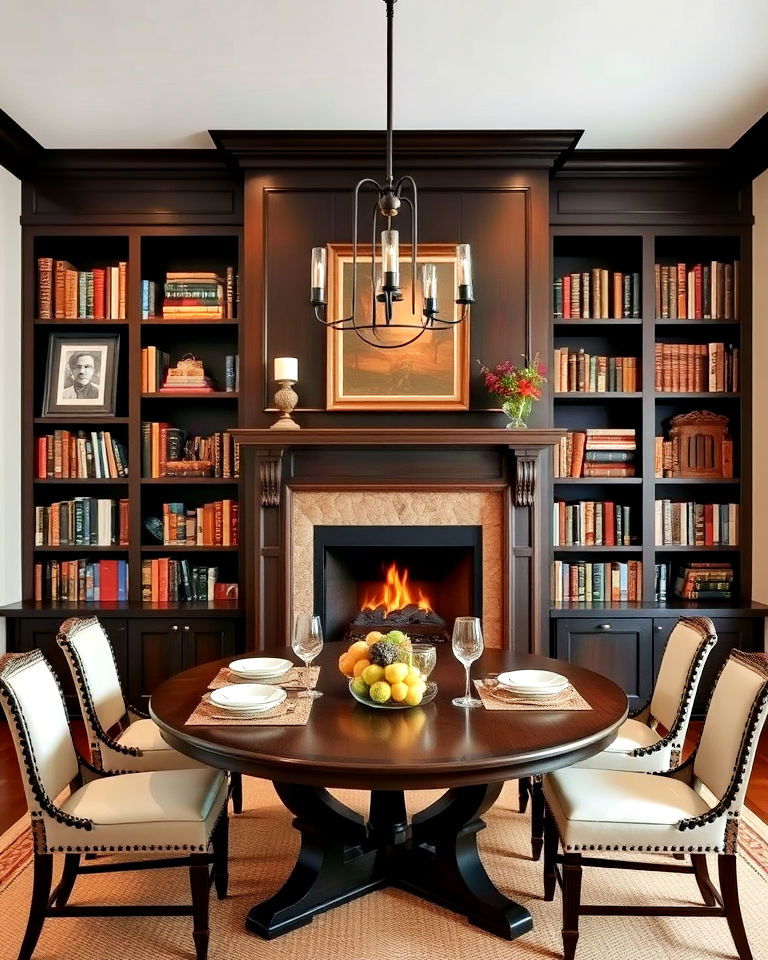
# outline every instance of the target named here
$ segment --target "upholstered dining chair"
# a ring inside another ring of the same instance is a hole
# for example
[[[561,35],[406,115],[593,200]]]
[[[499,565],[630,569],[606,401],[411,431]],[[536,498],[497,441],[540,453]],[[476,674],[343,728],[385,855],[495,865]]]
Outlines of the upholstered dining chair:
[[[543,787],[546,805],[544,861],[544,897],[552,901],[557,882],[562,884],[564,959],[573,960],[579,935],[579,918],[586,915],[713,916],[726,917],[740,960],[753,960],[739,904],[736,857],[741,812],[760,734],[768,712],[768,655],[733,651],[715,683],[698,749],[683,765],[664,774],[651,775],[615,770],[566,768],[544,776]],[[583,865],[693,873],[705,905],[665,906],[581,905],[580,896]],[[650,863],[583,856],[593,851],[644,854],[689,854],[692,864]],[[709,878],[706,854],[718,854],[719,892]]]
[[[120,773],[196,768],[204,766],[172,748],[162,738],[158,727],[147,715],[125,701],[112,645],[97,617],[68,619],[60,625],[57,641],[65,656],[72,675],[91,750],[91,762],[99,769]],[[240,774],[230,774],[233,809],[236,814],[242,812],[242,779]]]
[[[573,766],[580,768],[598,768],[650,773],[668,771],[679,764],[696,694],[706,661],[718,641],[713,622],[707,617],[683,617],[678,620],[668,637],[651,700],[619,727],[616,738],[606,750]],[[543,846],[544,824],[544,801],[540,776],[522,786],[531,792],[531,843],[533,860],[538,860]],[[663,726],[665,733],[659,731],[659,725]]]
[[[39,649],[25,654],[8,654],[0,659],[0,697],[16,748],[31,819],[34,856],[34,879],[29,919],[18,959],[30,960],[46,917],[80,917],[117,915],[192,916],[194,941],[198,960],[206,959],[208,946],[209,864],[219,898],[226,897],[228,880],[227,859],[228,835],[226,775],[209,768],[117,774],[96,769],[77,755],[70,732],[63,696],[56,677]],[[67,906],[77,875],[172,866],[189,867],[192,905]],[[138,852],[177,853],[158,859],[102,862],[80,866],[81,854],[118,854]],[[53,854],[65,853],[62,879],[51,895]]]

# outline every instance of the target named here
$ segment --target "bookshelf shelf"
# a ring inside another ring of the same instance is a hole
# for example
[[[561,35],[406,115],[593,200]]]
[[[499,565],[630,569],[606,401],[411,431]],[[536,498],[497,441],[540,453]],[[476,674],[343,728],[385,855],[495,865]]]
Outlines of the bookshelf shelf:
[[[113,478],[83,478],[71,477],[69,478],[35,478],[32,482],[36,485],[65,485],[70,486],[74,485],[99,486],[126,485],[130,482],[127,477]]]
[[[715,485],[740,486],[740,480],[736,478],[660,478],[656,477],[654,482],[658,485]]]
[[[213,486],[228,485],[239,485],[239,478],[196,477],[162,477],[160,478],[141,478],[140,485],[144,486],[169,485],[177,486],[182,485],[202,486],[209,485]]]
[[[70,325],[78,327],[85,327],[92,326],[96,327],[113,326],[127,326],[129,321],[122,319],[105,319],[83,318],[34,318],[33,323],[37,326],[55,326]]]
[[[34,553],[76,553],[85,556],[94,553],[126,553],[130,550],[128,546],[113,545],[109,546],[85,545],[74,545],[70,546],[33,546]]]
[[[145,399],[158,400],[201,399],[220,400],[224,399],[238,401],[238,393],[234,392],[220,391],[192,391],[176,392],[164,391],[162,392],[142,393],[140,398]]]
[[[684,326],[688,327],[705,326],[718,326],[737,327],[741,326],[741,320],[712,319],[714,318],[704,319],[655,318],[653,322],[658,326]]]
[[[55,417],[35,417],[32,422],[36,425],[65,426],[75,424],[84,426],[101,424],[108,425],[112,424],[125,425],[131,422],[129,417],[107,417],[65,416],[57,416]]]
[[[624,553],[638,553],[643,551],[642,545],[624,545],[610,546],[596,545],[572,546],[554,546],[552,550],[556,553],[573,553],[588,554],[597,553],[601,554]]]
[[[169,318],[158,317],[156,318],[145,318],[138,321],[142,327],[177,326],[191,324],[197,326],[224,327],[237,327],[240,322],[236,319],[212,319],[207,317]]]
[[[197,553],[220,552],[230,552],[235,553],[239,550],[239,546],[226,546],[218,545],[202,546],[194,545],[190,546],[186,545],[142,545],[140,549],[142,553],[155,554],[162,554],[170,552],[175,553]]]
[[[554,400],[573,401],[587,401],[592,400],[605,402],[607,400],[633,400],[642,399],[643,395],[642,392],[624,391],[586,392],[588,391],[570,391],[566,392],[558,392],[553,394]]]
[[[576,328],[583,327],[590,327],[641,326],[643,322],[642,318],[619,318],[613,319],[591,318],[572,318],[566,319],[558,318],[554,318],[553,322],[555,326],[562,329],[557,332],[561,332],[563,328],[572,327]]]
[[[741,395],[739,392],[726,392],[722,391],[712,392],[668,392],[661,391],[654,394],[656,401],[672,400],[677,399],[713,400],[732,399],[740,399]]]
[[[641,486],[644,480],[639,477],[628,478],[624,477],[619,478],[613,477],[584,477],[572,478],[563,477],[554,479],[555,485],[614,485]]]
[[[737,553],[742,549],[738,546],[716,545],[707,546],[667,545],[656,545],[654,548],[657,553],[663,552],[670,553],[693,553],[724,552]]]

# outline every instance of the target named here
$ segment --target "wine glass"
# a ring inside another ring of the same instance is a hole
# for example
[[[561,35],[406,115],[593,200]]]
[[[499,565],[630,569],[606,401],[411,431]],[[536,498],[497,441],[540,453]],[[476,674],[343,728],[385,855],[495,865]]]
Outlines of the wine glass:
[[[454,705],[466,708],[480,707],[483,703],[480,699],[472,697],[470,693],[470,664],[481,656],[484,647],[481,627],[479,618],[473,617],[457,617],[454,624],[452,639],[452,647],[454,655],[464,665],[466,677],[465,696],[452,699]]]
[[[323,644],[323,637],[320,616],[297,615],[295,622],[294,632],[292,642],[292,651],[304,662],[305,668],[306,697],[315,698],[322,696],[322,692],[310,688],[310,672],[309,667],[311,662],[321,651]]]
[[[436,648],[433,644],[427,643],[413,643],[411,646],[411,664],[419,670],[424,680],[428,678],[436,664]]]

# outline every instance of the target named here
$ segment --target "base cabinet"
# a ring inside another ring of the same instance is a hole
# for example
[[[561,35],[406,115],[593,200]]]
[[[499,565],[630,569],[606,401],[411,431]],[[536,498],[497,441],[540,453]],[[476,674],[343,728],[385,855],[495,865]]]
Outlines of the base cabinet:
[[[144,710],[154,689],[166,679],[181,671],[209,661],[236,654],[244,649],[241,616],[184,616],[175,610],[172,617],[111,617],[97,614],[114,648],[118,668],[127,700]],[[60,680],[70,715],[75,716],[79,713],[78,701],[67,663],[56,642],[60,625],[67,616],[7,617],[7,649],[11,652],[25,652],[37,648],[41,650]]]
[[[609,614],[605,617],[571,616],[553,616],[551,623],[551,655],[608,676],[624,689],[628,697],[630,712],[640,707],[650,698],[667,641],[679,616],[620,617]],[[712,616],[718,639],[717,645],[709,657],[695,698],[693,716],[699,718],[704,716],[713,686],[723,664],[733,649],[749,651],[763,650],[764,622],[763,616],[734,616]]]

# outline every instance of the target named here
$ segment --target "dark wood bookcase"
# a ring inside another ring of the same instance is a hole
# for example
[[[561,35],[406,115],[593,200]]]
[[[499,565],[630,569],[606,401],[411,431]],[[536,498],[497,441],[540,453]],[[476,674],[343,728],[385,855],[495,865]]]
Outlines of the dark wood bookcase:
[[[596,267],[641,274],[641,317],[602,319],[552,318],[552,347],[582,348],[589,354],[638,357],[638,390],[631,393],[552,393],[550,401],[553,426],[574,430],[596,427],[628,427],[637,431],[636,475],[631,478],[554,478],[553,501],[606,500],[632,507],[632,545],[627,547],[552,547],[552,559],[598,561],[637,559],[643,562],[642,598],[635,602],[564,602],[551,604],[551,654],[598,667],[619,681],[637,705],[648,698],[668,634],[679,615],[707,615],[714,619],[721,640],[706,681],[732,648],[762,649],[764,606],[751,602],[752,510],[751,463],[751,218],[749,187],[713,174],[696,183],[688,169],[677,182],[652,171],[643,183],[638,171],[616,169],[612,178],[596,175],[586,160],[581,172],[552,183],[552,278]],[[655,315],[655,264],[720,260],[740,261],[737,320],[666,319]],[[655,477],[655,436],[666,435],[669,418],[696,409],[727,415],[734,444],[733,479],[664,479]],[[740,391],[723,393],[655,392],[655,343],[732,343],[740,348]],[[662,546],[655,543],[654,508],[657,499],[740,504],[738,546]],[[726,561],[734,567],[735,589],[730,601],[685,601],[674,596],[674,579],[678,568],[691,561]],[[655,563],[672,561],[667,601],[655,600]],[[697,707],[700,711],[706,701],[705,683]],[[698,203],[690,206],[693,183]]]

